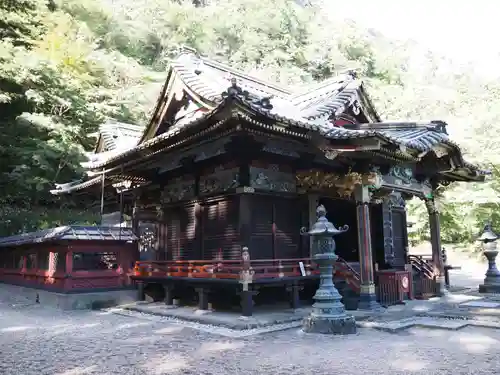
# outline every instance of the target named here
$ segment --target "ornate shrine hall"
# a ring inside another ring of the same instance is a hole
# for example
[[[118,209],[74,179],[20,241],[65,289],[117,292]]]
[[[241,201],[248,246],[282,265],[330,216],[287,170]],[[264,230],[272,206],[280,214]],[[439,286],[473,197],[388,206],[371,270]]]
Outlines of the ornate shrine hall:
[[[433,198],[437,189],[454,181],[471,182],[484,180],[485,172],[464,160],[460,147],[450,139],[444,122],[392,122],[381,119],[362,81],[355,72],[350,71],[309,87],[294,90],[251,76],[188,50],[173,61],[149,123],[142,131],[131,125],[111,121],[101,126],[96,147],[83,165],[87,173],[81,180],[56,185],[53,194],[77,194],[90,204],[99,202],[102,215],[119,211],[121,217],[131,217],[133,230],[140,238],[140,253],[134,276],[142,298],[147,287],[159,289],[155,296],[168,300],[195,292],[199,304],[204,308],[215,295],[236,296],[247,313],[264,288],[278,286],[291,295],[292,304],[296,305],[299,297],[307,299],[317,282],[317,271],[311,261],[312,251],[311,241],[300,234],[300,227],[309,228],[316,220],[315,211],[319,204],[325,205],[328,219],[336,226],[348,225],[351,229],[336,238],[339,258],[335,276],[345,303],[351,296],[358,308],[368,309],[377,308],[378,302],[407,298],[414,281],[412,274],[429,281],[429,294],[440,295],[444,287],[438,211]],[[424,200],[429,214],[433,258],[431,264],[409,264],[405,201],[412,198]],[[391,288],[379,288],[386,280],[392,280]],[[406,288],[401,283],[406,276]]]

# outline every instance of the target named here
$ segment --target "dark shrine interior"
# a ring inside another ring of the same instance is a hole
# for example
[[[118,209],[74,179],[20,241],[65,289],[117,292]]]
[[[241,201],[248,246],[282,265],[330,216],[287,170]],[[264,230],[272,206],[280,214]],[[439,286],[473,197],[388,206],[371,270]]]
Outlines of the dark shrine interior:
[[[336,245],[336,254],[349,263],[355,263],[359,262],[358,240],[358,229],[356,213],[356,203],[351,200],[327,198],[320,198],[318,203],[324,205],[327,211],[327,219],[333,223],[337,229],[338,228],[348,224],[349,228],[347,232],[340,234],[335,237]],[[370,216],[372,243],[372,249],[374,262],[380,262],[384,257],[382,205],[370,205]]]

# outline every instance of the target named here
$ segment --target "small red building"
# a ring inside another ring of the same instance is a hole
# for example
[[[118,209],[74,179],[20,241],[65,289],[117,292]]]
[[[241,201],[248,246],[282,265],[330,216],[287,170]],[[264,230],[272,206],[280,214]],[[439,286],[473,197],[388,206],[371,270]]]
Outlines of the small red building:
[[[35,232],[0,238],[0,282],[34,289],[25,291],[42,303],[56,300],[59,307],[70,308],[92,307],[97,302],[105,303],[118,302],[128,295],[134,297],[129,277],[134,261],[138,259],[137,238],[130,228],[86,226],[64,226]]]

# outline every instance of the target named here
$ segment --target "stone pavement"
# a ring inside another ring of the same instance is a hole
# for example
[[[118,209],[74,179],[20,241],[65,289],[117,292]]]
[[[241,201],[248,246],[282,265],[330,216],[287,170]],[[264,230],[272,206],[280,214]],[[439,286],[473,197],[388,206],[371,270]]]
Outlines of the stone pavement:
[[[380,312],[360,311],[349,311],[356,319],[358,327],[377,329],[395,333],[413,327],[419,327],[452,330],[457,330],[469,326],[475,326],[489,328],[500,328],[500,296],[490,295],[482,295],[470,290],[463,293],[450,293],[446,298],[436,298],[426,301],[409,301],[404,305],[393,306]],[[243,337],[288,329],[301,326],[303,318],[310,312],[310,308],[271,310],[256,309],[253,317],[248,318],[242,317],[235,313],[215,311],[202,311],[189,307],[178,307],[166,306],[162,303],[139,303],[124,306],[119,309],[113,309],[114,313],[145,318],[157,317],[161,320],[186,324],[195,329],[208,330],[212,333],[230,337]]]
[[[459,330],[429,329],[417,326],[393,333],[367,328],[360,328],[357,334],[344,337],[306,334],[296,328],[237,337],[220,334],[220,327],[213,327],[192,322],[182,323],[159,316],[121,309],[111,309],[104,311],[59,311],[33,304],[16,296],[5,295],[0,285],[0,375],[75,375],[86,374],[155,375],[166,374],[297,375],[308,374],[323,375],[339,373],[344,375],[377,374],[455,375],[466,374],[498,374],[500,363],[497,349],[500,343],[500,330],[481,327],[464,327]],[[497,309],[493,305],[471,306],[468,302],[495,302],[495,297],[476,296],[472,294],[454,295],[447,300],[415,301],[405,306],[396,306],[378,317],[359,317],[360,322],[388,322],[399,319],[420,318],[417,314],[428,314],[446,311],[469,311],[472,315],[476,310]]]

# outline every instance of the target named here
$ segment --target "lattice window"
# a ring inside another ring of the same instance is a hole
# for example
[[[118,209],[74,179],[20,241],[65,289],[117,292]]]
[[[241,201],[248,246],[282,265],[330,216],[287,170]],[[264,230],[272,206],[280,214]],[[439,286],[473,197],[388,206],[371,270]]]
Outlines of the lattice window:
[[[46,250],[43,250],[38,252],[38,263],[37,268],[41,270],[47,271],[49,270],[50,256],[50,252]]]
[[[117,257],[116,253],[112,252],[99,252],[87,253],[80,252],[76,253],[73,253],[73,270],[78,271],[89,270],[87,271],[96,270],[110,270],[118,268]]]
[[[36,268],[36,257],[37,259],[36,253],[31,253],[26,255],[26,269],[32,269]]]

